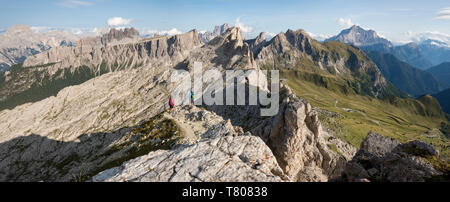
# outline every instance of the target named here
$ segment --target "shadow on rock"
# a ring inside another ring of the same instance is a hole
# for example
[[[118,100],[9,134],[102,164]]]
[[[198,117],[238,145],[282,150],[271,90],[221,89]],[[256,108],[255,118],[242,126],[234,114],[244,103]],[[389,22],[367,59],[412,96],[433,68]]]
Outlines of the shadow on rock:
[[[180,139],[178,127],[172,120],[163,118],[161,114],[149,120],[144,121],[138,125],[131,127],[122,128],[112,132],[84,134],[79,136],[76,140],[67,141],[50,139],[47,137],[36,134],[32,134],[15,138],[11,140],[0,144],[0,181],[17,181],[21,182],[32,181],[86,181],[96,174],[104,170],[120,165],[126,161],[159,149],[168,149]]]

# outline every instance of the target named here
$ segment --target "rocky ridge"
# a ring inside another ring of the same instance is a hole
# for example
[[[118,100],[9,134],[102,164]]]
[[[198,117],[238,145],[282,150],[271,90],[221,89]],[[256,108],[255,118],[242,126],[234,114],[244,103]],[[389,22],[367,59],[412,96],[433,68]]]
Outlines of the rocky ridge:
[[[285,181],[289,178],[284,175],[271,151],[264,143],[261,139],[248,133],[240,133],[236,132],[236,128],[213,113],[197,108],[191,110],[184,108],[177,108],[172,112],[168,112],[174,117],[185,117],[183,123],[187,126],[188,130],[194,130],[196,137],[199,138],[198,143],[181,145],[172,150],[159,150],[126,162],[120,166],[104,171],[93,177],[93,181],[135,181],[154,182],[163,181],[174,182],[178,181],[185,182],[208,182],[253,181],[258,182],[262,181],[266,182],[273,181]],[[212,127],[202,134],[201,129],[206,126]]]
[[[174,64],[186,55],[190,50],[202,45],[196,30],[191,31],[180,35],[150,38],[135,42],[134,39],[138,38],[139,35],[135,29],[126,29],[118,31],[111,28],[110,33],[106,34],[101,37],[84,39],[80,41],[76,47],[68,48],[61,48],[53,49],[43,54],[39,54],[29,58],[24,63],[24,67],[48,64],[52,64],[49,69],[53,69],[62,68],[86,66],[91,67],[93,71],[98,70],[103,62],[107,66],[132,66],[136,64],[147,64],[151,62],[154,64],[157,62],[162,65]],[[133,41],[130,44],[129,40]]]

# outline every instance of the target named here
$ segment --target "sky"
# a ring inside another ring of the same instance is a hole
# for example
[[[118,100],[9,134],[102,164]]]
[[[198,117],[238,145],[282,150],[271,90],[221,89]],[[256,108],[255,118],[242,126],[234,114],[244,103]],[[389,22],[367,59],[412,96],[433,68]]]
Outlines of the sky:
[[[195,28],[200,31],[213,29],[215,25],[227,23],[241,27],[247,38],[255,37],[261,32],[266,32],[273,35],[291,29],[303,29],[315,37],[320,38],[336,35],[342,30],[354,24],[377,31],[382,36],[392,41],[401,43],[410,41],[419,37],[435,36],[450,41],[450,0],[376,0],[317,0],[313,1],[291,0],[266,1],[260,0],[126,0],[0,0],[0,30],[4,30],[16,24],[25,24],[31,26],[36,30],[56,29],[69,30],[78,34],[84,34],[103,27],[136,27],[142,34],[151,33],[160,33],[175,34],[188,31]]]

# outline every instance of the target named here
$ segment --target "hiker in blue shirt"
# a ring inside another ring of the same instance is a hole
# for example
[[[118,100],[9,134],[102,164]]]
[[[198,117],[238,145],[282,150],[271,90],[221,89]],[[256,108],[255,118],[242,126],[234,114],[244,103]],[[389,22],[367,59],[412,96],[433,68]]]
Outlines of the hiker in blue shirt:
[[[194,93],[191,89],[190,94],[191,104],[190,105],[190,109],[192,109],[194,105]]]

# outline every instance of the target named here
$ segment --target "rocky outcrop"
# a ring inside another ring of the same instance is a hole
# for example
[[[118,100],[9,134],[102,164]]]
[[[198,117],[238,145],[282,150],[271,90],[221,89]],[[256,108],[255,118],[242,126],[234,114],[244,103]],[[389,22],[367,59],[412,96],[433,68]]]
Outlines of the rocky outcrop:
[[[447,162],[439,161],[438,152],[430,145],[416,140],[408,143],[400,144],[396,141],[390,138],[370,132],[361,145],[361,148],[350,162],[346,166],[341,180],[355,182],[365,181],[378,182],[417,182],[441,180],[449,181],[450,168]]]
[[[308,101],[296,97],[294,94],[288,93],[288,98],[284,100],[280,107],[280,111],[278,115],[266,121],[252,131],[252,133],[261,137],[271,149],[284,173],[295,181],[326,181],[340,175],[344,168],[346,163],[346,157],[340,153],[344,151],[349,152],[347,156],[353,153],[351,149],[344,150],[340,148],[351,148],[351,146],[338,140],[339,150],[333,151],[332,148],[336,148],[336,142],[332,143],[330,141],[334,139],[322,129],[322,126],[318,119],[318,115],[312,108]]]
[[[255,69],[259,69],[253,57],[253,55],[247,43],[245,43],[240,29],[236,27],[231,27],[222,34],[200,48],[193,51],[181,62],[174,68],[190,70],[194,66],[194,62],[201,62],[204,68],[208,68],[216,69],[220,71],[230,69],[238,70]]]
[[[238,136],[233,131],[231,125],[219,126],[220,127],[227,127],[228,134],[220,133],[192,145],[183,145],[174,150],[169,151],[163,150],[152,152],[144,156],[131,160],[118,167],[113,168],[100,173],[92,179],[97,182],[102,181],[116,182],[118,181],[143,182],[158,182],[162,181],[169,182],[272,182],[289,180],[283,173],[271,151],[264,143],[261,139],[250,134],[242,134]]]
[[[399,145],[399,143],[397,140],[379,135],[372,132],[369,132],[369,133],[363,142],[361,144],[359,149],[364,150],[370,153],[371,153],[382,156],[388,152],[392,151],[393,149]]]
[[[289,29],[286,33],[282,32],[274,37],[271,41],[266,44],[258,54],[255,54],[255,57],[257,60],[262,62],[268,59],[276,59],[277,56],[282,54],[287,53],[292,51],[295,57],[295,53],[305,53],[312,56],[313,50],[312,51],[314,41],[307,33],[302,30],[293,31]],[[291,58],[292,60],[295,58]]]
[[[263,46],[267,43],[266,38],[266,34],[263,32],[261,32],[255,39],[251,39],[246,41],[249,45],[249,47],[254,54],[257,55],[261,50]]]

